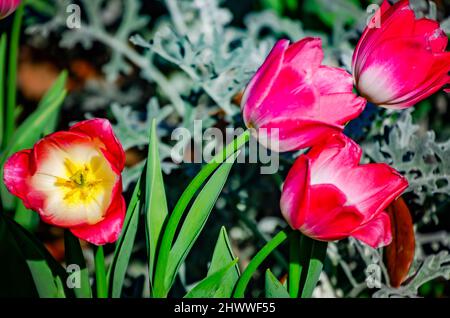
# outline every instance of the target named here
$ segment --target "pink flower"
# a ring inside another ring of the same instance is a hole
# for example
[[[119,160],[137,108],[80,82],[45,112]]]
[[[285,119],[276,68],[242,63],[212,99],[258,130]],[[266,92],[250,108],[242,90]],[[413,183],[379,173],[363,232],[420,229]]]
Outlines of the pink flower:
[[[402,0],[392,6],[385,0],[378,14],[381,18],[380,28],[376,28],[376,20],[372,20],[371,26],[366,28],[355,50],[353,57],[353,72],[355,83],[361,95],[367,98],[371,102],[387,108],[400,109],[410,107],[434,93],[450,82],[450,78],[448,74],[450,70],[450,53],[445,51],[447,46],[448,39],[444,31],[440,29],[438,22],[425,18],[417,19],[407,0]],[[372,19],[376,19],[377,15]]]
[[[241,105],[245,122],[248,128],[255,128],[260,141],[268,147],[279,151],[289,151],[309,147],[334,132],[342,131],[345,123],[357,117],[364,109],[366,101],[352,93],[353,87],[353,81],[351,75],[341,69],[321,65],[323,58],[322,44],[320,38],[307,38],[290,45],[288,40],[279,40],[265,61],[246,88]],[[272,146],[279,140],[278,150]]]
[[[50,135],[37,142],[32,149],[19,151],[10,157],[4,167],[4,183],[10,192],[21,199],[26,207],[39,213],[44,222],[57,226],[70,229],[75,236],[97,245],[101,245],[116,241],[121,231],[125,214],[125,204],[122,194],[122,186],[121,173],[124,167],[125,155],[121,145],[114,135],[109,121],[102,119],[93,119],[78,123],[66,131],[57,132]]]
[[[21,0],[0,0],[0,19],[2,19],[8,16],[14,12],[20,4]]]
[[[385,210],[393,200],[397,198],[408,186],[407,180],[386,164],[371,164],[359,165],[361,154],[361,149],[355,142],[341,134],[335,134],[327,141],[314,147],[305,155],[299,157],[290,171],[284,185],[281,200],[281,211],[291,227],[314,239],[325,241],[339,240],[348,237],[353,237],[362,241],[374,248],[389,244],[392,239],[390,220]]]

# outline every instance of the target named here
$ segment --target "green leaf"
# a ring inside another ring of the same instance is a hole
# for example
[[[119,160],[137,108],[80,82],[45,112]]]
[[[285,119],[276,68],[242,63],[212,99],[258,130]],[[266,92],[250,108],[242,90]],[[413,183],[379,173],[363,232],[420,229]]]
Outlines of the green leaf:
[[[202,230],[224,186],[234,162],[240,152],[237,152],[223,163],[210,178],[195,200],[187,215],[176,240],[170,252],[167,275],[165,278],[167,290],[171,287],[181,265],[184,261]]]
[[[276,12],[277,14],[281,16],[283,14],[284,8],[284,4],[282,0],[261,0],[261,3],[264,9],[272,10]]]
[[[290,234],[289,241],[289,264],[288,283],[288,287],[289,295],[293,298],[297,298],[299,293],[300,288],[301,276],[303,269],[301,254],[301,246],[302,234],[298,231],[294,231]]]
[[[145,218],[146,239],[149,261],[149,273],[150,285],[152,287],[155,260],[156,256],[156,252],[160,238],[160,235],[168,213],[166,197],[163,178],[160,164],[160,160],[158,146],[158,137],[156,131],[156,120],[153,119],[150,132],[149,145],[146,169],[145,206],[144,210]]]
[[[207,276],[211,276],[216,272],[223,268],[223,264],[227,264],[232,261],[236,258],[233,253],[231,247],[225,227],[222,227],[215,247],[211,263],[208,272]],[[238,280],[240,274],[238,265],[236,264],[233,269],[227,272],[224,281],[216,291],[211,297],[220,298],[227,298],[231,297],[234,287]]]
[[[0,216],[0,222],[3,222],[7,229],[3,231],[3,236],[9,232],[9,240],[1,241],[2,250],[5,248],[3,244],[10,244],[19,254],[27,266],[30,273],[39,297],[48,298],[59,298],[64,297],[69,292],[63,288],[67,278],[67,274],[64,270],[53,258],[37,239],[13,221],[4,216]],[[13,266],[23,266],[19,263]],[[1,275],[5,274],[2,271]]]
[[[4,128],[5,105],[5,90],[4,83],[6,71],[6,55],[7,37],[6,33],[2,33],[0,40],[0,71],[1,69],[0,76],[0,150],[3,144]]]
[[[40,139],[57,112],[58,112],[63,102],[66,95],[66,90],[64,89],[67,77],[67,72],[64,70],[40,102],[38,107],[22,124],[15,132],[9,144],[0,159],[0,179],[3,179],[3,166],[7,158],[16,152],[22,149],[28,149],[32,147],[36,141]],[[4,208],[11,209],[13,208],[13,198],[8,192],[2,182],[1,185],[1,197]]]
[[[236,258],[232,250],[225,227],[222,227],[220,231],[218,239],[215,246],[211,263],[208,271],[208,275],[218,270],[223,267],[223,264],[226,264]],[[240,274],[238,265],[235,272],[238,277]]]
[[[308,298],[312,297],[313,291],[316,286],[323,268],[324,261],[326,257],[326,253],[328,244],[327,242],[318,241],[311,239],[312,241],[312,249],[306,279],[303,290],[301,294],[301,298]],[[302,239],[307,237],[303,236]]]
[[[210,275],[197,284],[184,298],[206,298],[219,297],[221,286],[226,283],[226,280],[230,271],[234,271],[238,261],[237,258],[227,265],[211,275]]]
[[[128,206],[121,234],[116,244],[116,246],[112,261],[107,274],[107,280],[109,283],[109,294],[114,298],[119,298],[121,295],[123,284],[125,278],[126,272],[131,255],[137,231],[140,211],[140,199],[142,184],[140,178],[135,187],[132,197]]]
[[[265,277],[265,294],[266,298],[290,298],[290,296],[288,292],[284,286],[281,283],[272,273],[269,269],[267,269]]]
[[[330,2],[329,0],[309,0],[304,2],[304,11],[317,15],[327,26],[332,27],[337,23],[352,23],[358,20],[364,13],[361,9],[361,5],[359,0],[334,0]]]
[[[251,131],[247,130],[224,148],[207,164],[200,171],[191,181],[182,194],[169,217],[163,233],[160,246],[158,250],[157,262],[155,268],[153,296],[159,298],[166,297],[169,290],[167,287],[171,287],[173,281],[167,286],[166,281],[170,254],[177,229],[182,219],[186,209],[192,200],[204,183],[218,168],[222,163],[230,158],[235,159],[235,153],[249,141]],[[175,274],[169,278],[174,279]]]
[[[65,230],[64,236],[65,246],[65,261],[69,270],[71,265],[76,265],[81,270],[76,274],[79,275],[79,280],[80,285],[73,288],[75,296],[78,298],[92,298],[92,292],[89,280],[89,274],[84,257],[80,244],[79,239],[74,236],[69,230]]]
[[[9,230],[4,217],[0,215],[0,259],[2,260],[0,263],[0,297],[39,297],[32,276],[25,259],[18,246],[17,246],[15,238]]]

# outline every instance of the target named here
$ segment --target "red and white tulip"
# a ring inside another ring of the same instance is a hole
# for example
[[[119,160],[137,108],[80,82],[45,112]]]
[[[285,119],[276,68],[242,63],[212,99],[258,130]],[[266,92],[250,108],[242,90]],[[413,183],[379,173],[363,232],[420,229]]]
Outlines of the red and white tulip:
[[[375,19],[365,30],[354,52],[353,59],[353,72],[355,84],[360,94],[370,102],[387,108],[401,109],[413,106],[450,83],[450,52],[446,51],[448,40],[447,36],[436,21],[425,18],[417,19],[414,12],[410,6],[409,0],[402,0],[393,5],[385,0],[380,9],[373,19],[381,18],[379,28],[375,27]]]
[[[245,122],[248,128],[253,128],[261,143],[277,151],[291,151],[311,146],[335,132],[342,131],[347,122],[357,117],[363,110],[366,104],[364,99],[353,94],[353,81],[351,75],[341,69],[321,65],[323,58],[322,44],[320,38],[306,38],[291,45],[288,40],[279,40],[265,61],[246,88],[241,105]]]
[[[115,136],[109,121],[102,119],[93,119],[81,122],[73,126],[67,131],[60,131],[52,134],[38,141],[32,149],[24,150],[17,152],[8,159],[4,167],[4,183],[10,192],[21,199],[27,208],[38,212],[43,221],[53,225],[69,229],[76,236],[96,245],[101,245],[116,241],[121,231],[124,219],[126,207],[122,192],[122,184],[121,173],[124,167],[125,155],[121,145]]]
[[[385,164],[368,164],[360,165],[361,149],[355,142],[341,134],[335,134],[325,142],[315,146],[306,154],[299,157],[290,171],[284,184],[281,200],[281,211],[291,227],[314,239],[324,241],[332,241],[350,237],[354,237],[375,248],[387,245],[391,242],[392,236],[389,215],[384,211],[408,186],[407,180],[392,168]]]

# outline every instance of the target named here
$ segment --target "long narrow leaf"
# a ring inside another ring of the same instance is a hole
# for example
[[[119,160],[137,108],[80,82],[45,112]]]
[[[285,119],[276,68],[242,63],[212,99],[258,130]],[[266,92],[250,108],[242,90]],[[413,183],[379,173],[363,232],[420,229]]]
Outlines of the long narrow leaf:
[[[228,272],[233,271],[239,259],[236,259],[218,271],[211,275],[207,277],[195,286],[184,298],[208,298],[217,297],[216,295],[221,287],[226,281]]]
[[[192,180],[182,194],[169,217],[162,236],[160,246],[158,250],[157,262],[155,268],[153,297],[166,297],[168,292],[166,282],[170,252],[172,248],[176,232],[184,214],[186,209],[196,194],[213,172],[215,172],[224,161],[234,157],[236,153],[241,147],[247,143],[250,137],[250,131],[247,130],[228,145],[214,157],[212,161],[205,165],[197,175]]]
[[[6,51],[7,37],[6,33],[3,33],[0,39],[0,150],[3,144],[4,127],[5,105],[5,89],[4,84],[5,86],[6,62]]]
[[[140,199],[142,184],[140,179],[139,179],[134,189],[132,197],[128,206],[122,232],[116,244],[116,248],[114,253],[112,262],[107,273],[107,279],[109,283],[109,293],[112,298],[120,298],[128,264],[130,259],[137,231],[140,209]]]
[[[80,244],[79,239],[74,236],[69,230],[65,230],[64,236],[65,246],[65,258],[67,269],[70,266],[76,265],[80,271],[77,274],[79,278],[79,286],[73,286],[74,293],[77,298],[92,298],[92,292],[89,280],[89,274],[84,257]]]
[[[64,89],[67,76],[67,72],[63,71],[52,87],[43,98],[35,112],[30,115],[15,132],[14,135],[0,159],[0,180],[3,179],[3,165],[8,157],[19,150],[31,148],[35,142],[41,138],[43,133],[46,129],[48,123],[59,109],[63,102],[66,95],[66,90]],[[13,200],[11,196],[7,191],[3,183],[0,183],[1,197],[4,208],[11,209],[13,208]]]
[[[10,220],[6,217],[2,216],[5,223],[12,236],[14,237],[14,242],[25,260],[33,279],[37,291],[40,297],[51,298],[58,298],[65,297],[69,290],[64,287],[67,279],[67,275],[63,268],[58,264],[38,240],[12,220]]]
[[[6,112],[5,131],[5,138],[8,143],[13,134],[15,127],[15,114],[17,103],[17,75],[18,65],[21,28],[24,12],[25,3],[23,0],[14,15],[14,16],[11,34],[9,42],[8,67],[7,96]]]
[[[214,250],[213,255],[210,266],[208,271],[208,275],[213,273],[223,267],[223,264],[227,264],[236,258],[232,250],[231,245],[229,241],[228,235],[225,227],[222,227],[219,234]],[[236,265],[235,270],[236,275],[239,276],[240,274],[238,265],[237,267]]]
[[[38,297],[38,293],[35,286],[33,278],[24,257],[16,243],[15,237],[10,232],[4,217],[0,215],[0,259],[4,261],[0,261],[0,297]]]
[[[267,268],[265,279],[265,294],[266,298],[290,298],[290,296],[288,292],[284,286],[281,283],[272,273],[269,268],[268,270]]]
[[[214,250],[213,255],[207,276],[211,276],[218,271],[223,268],[223,264],[228,264],[236,258],[233,253],[228,237],[225,227],[222,227]],[[238,265],[236,264],[233,269],[227,272],[223,282],[213,295],[210,297],[221,298],[227,298],[231,297],[235,285],[239,279],[240,273]]]
[[[174,245],[170,252],[167,275],[165,278],[166,286],[166,290],[169,290],[173,283],[180,267],[184,261],[201,232],[224,186],[234,162],[240,152],[238,152],[221,165],[211,177],[199,194],[195,200],[187,215]]]
[[[149,272],[150,286],[152,287],[155,259],[161,231],[166,220],[168,213],[166,197],[162,173],[160,163],[160,159],[158,145],[158,138],[156,132],[156,120],[153,119],[150,133],[148,154],[146,170],[145,210],[145,224],[149,262]]]
[[[312,297],[313,292],[316,286],[323,268],[324,262],[326,255],[327,248],[328,242],[316,241],[314,240],[312,244],[311,258],[310,258],[308,270],[306,279],[303,290],[301,296],[303,298],[308,298]]]

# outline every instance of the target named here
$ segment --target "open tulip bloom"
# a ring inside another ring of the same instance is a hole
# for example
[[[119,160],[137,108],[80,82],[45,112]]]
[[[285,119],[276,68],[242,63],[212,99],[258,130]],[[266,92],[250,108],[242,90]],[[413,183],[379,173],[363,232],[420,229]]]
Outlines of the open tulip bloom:
[[[20,4],[21,0],[0,0],[0,19],[2,19],[8,16],[14,12]]]
[[[125,155],[121,145],[114,135],[109,121],[102,119],[94,119],[81,122],[73,126],[67,131],[62,131],[54,133],[37,142],[32,149],[23,150],[10,157],[4,167],[4,183],[10,192],[21,199],[27,208],[38,212],[43,221],[53,225],[69,229],[74,235],[95,245],[101,245],[116,241],[121,231],[125,213],[125,204],[122,194],[122,184],[121,173],[124,167]]]
[[[446,51],[448,40],[447,36],[436,21],[424,18],[417,19],[408,0],[402,0],[393,5],[384,0],[379,12],[373,18],[370,25],[365,30],[353,54],[353,73],[358,92],[370,102],[392,109],[401,109],[413,106],[440,89],[450,83],[450,78],[448,74],[450,70],[450,53]],[[379,16],[381,20],[378,28],[376,20]]]
[[[323,58],[321,42],[320,38],[306,38],[290,45],[288,40],[278,41],[263,64],[250,82],[245,91],[241,106],[245,123],[258,137],[260,142],[276,151],[290,151],[308,147],[318,142],[331,133],[343,130],[345,124],[359,115],[363,110],[366,104],[365,99],[356,96],[353,92],[353,81],[351,75],[344,70],[321,65]]]
[[[306,154],[299,157],[290,171],[283,187],[281,202],[281,211],[291,227],[314,239],[324,241],[333,241],[349,237],[353,237],[360,240],[374,248],[388,245],[392,239],[390,220],[385,210],[391,202],[397,198],[408,186],[408,181],[396,171],[387,165],[378,163],[360,165],[361,149],[355,142],[341,134],[337,134],[330,137],[326,142],[316,145]]]

